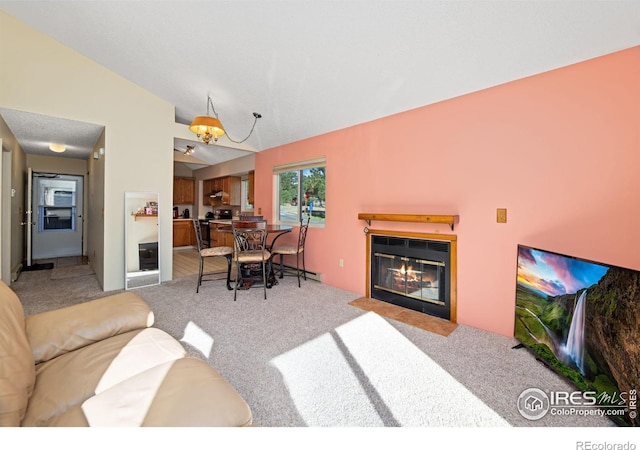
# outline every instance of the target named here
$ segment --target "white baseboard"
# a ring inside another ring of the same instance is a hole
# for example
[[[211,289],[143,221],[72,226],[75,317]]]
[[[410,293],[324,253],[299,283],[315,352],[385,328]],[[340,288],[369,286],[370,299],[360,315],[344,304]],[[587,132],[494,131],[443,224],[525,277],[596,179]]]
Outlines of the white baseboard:
[[[11,283],[15,282],[18,278],[20,273],[22,270],[23,266],[22,262],[20,262],[12,269],[11,274]]]
[[[311,272],[307,270],[306,273],[307,278],[316,281],[323,283],[323,277],[321,273]],[[296,267],[285,264],[283,266],[285,270],[289,274],[293,273],[295,276]],[[273,264],[275,270],[279,272],[279,263],[275,262]],[[300,268],[301,275],[302,277],[302,268]]]

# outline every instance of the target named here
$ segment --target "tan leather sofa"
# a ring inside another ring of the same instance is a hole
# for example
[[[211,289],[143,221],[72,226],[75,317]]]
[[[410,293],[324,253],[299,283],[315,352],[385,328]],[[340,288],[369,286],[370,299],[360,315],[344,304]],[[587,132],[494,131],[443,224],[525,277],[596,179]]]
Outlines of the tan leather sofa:
[[[151,327],[154,319],[149,306],[137,295],[131,292],[114,295],[64,308],[26,317],[20,300],[8,286],[0,281],[0,426],[247,426],[252,424],[251,410],[245,401],[225,379],[204,361],[188,356],[180,343],[162,330]]]

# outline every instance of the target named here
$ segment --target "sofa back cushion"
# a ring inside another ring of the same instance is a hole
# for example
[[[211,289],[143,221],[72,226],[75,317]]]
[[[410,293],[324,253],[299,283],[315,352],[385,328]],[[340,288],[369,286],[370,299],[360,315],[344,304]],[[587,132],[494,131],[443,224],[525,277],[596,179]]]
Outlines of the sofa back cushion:
[[[34,359],[26,336],[24,312],[21,302],[13,291],[4,282],[0,281],[0,426],[19,426],[24,414],[35,383],[35,368]]]
[[[118,294],[112,295],[78,304],[33,315],[26,317],[26,335],[36,364],[48,361],[59,356],[113,336],[134,330],[147,328],[153,324],[154,316],[149,306],[143,299],[133,292],[125,292]]]

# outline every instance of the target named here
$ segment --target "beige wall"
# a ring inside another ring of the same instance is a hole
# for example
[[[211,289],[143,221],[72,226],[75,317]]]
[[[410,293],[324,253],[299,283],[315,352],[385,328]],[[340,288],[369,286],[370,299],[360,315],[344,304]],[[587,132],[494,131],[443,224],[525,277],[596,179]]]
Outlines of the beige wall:
[[[27,167],[29,167],[35,172],[47,172],[61,174],[85,176],[87,173],[87,160],[49,156],[35,155],[31,154],[26,156]]]
[[[85,241],[87,244],[87,254],[90,264],[93,268],[99,280],[100,284],[104,286],[104,269],[105,223],[103,214],[104,206],[105,164],[106,155],[101,155],[97,161],[91,157],[88,161],[88,184],[85,190],[85,196],[87,207],[86,214],[88,226]],[[97,141],[93,151],[96,151],[105,147],[105,133],[103,132]]]
[[[18,143],[15,137],[6,124],[7,123],[0,117],[0,137],[2,140],[3,151],[11,153],[10,162],[11,166],[9,170],[11,174],[10,189],[15,189],[15,195],[10,198],[10,207],[9,217],[5,220],[3,220],[2,227],[3,232],[0,236],[2,240],[2,251],[9,251],[10,255],[9,262],[6,258],[2,258],[10,267],[2,267],[3,280],[6,282],[11,281],[6,279],[7,270],[11,272],[11,277],[16,274],[22,263],[24,258],[24,228],[21,224],[24,219],[24,196],[26,180],[25,174],[26,170],[26,155]],[[5,243],[5,238],[9,241]]]
[[[6,14],[0,11],[0,42],[7,43],[0,46],[0,104],[7,108],[97,124],[105,125],[104,192],[104,232],[103,257],[104,271],[103,288],[107,290],[122,289],[124,284],[124,192],[129,191],[144,191],[159,192],[161,250],[160,255],[163,280],[171,279],[172,267],[172,222],[171,217],[173,162],[173,132],[175,121],[175,111],[173,106],[85,57]]]
[[[193,177],[193,170],[189,168],[186,164],[179,162],[175,162],[174,165],[174,176],[185,177]]]

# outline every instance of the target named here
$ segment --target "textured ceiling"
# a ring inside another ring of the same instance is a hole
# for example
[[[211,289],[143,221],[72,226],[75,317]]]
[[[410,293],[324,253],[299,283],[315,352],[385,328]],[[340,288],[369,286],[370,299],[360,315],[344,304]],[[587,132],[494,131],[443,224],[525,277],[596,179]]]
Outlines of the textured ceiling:
[[[263,114],[246,145],[258,151],[405,111],[640,44],[640,1],[534,1],[322,0],[103,1],[0,1],[0,8],[176,106],[176,121],[187,125],[194,116],[207,113],[207,94],[212,96],[219,117],[234,140],[244,139],[253,124],[252,111]],[[224,136],[218,144],[234,147]],[[203,161],[211,150],[199,151]]]
[[[64,119],[26,112],[0,108],[0,114],[26,153],[47,156],[54,156],[81,159],[87,159],[91,153],[104,129],[104,126]],[[62,153],[53,153],[49,148],[49,144],[64,144],[67,149]]]

